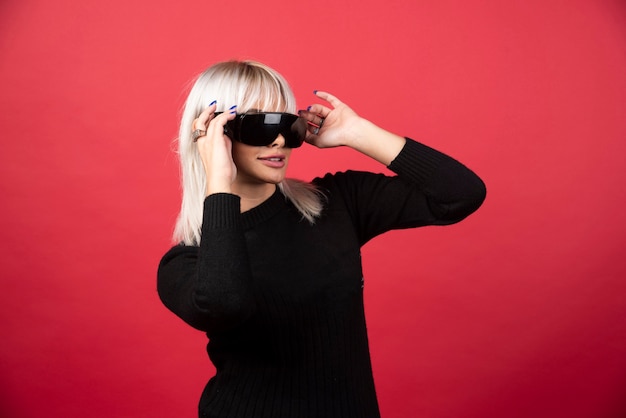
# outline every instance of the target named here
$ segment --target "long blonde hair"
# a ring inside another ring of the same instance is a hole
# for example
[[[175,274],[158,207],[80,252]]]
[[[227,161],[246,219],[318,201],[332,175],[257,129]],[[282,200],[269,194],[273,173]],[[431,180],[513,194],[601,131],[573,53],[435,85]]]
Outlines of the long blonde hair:
[[[285,79],[278,72],[263,64],[252,61],[228,61],[215,64],[199,75],[190,91],[183,109],[178,140],[178,154],[180,159],[182,192],[181,208],[176,224],[173,237],[174,241],[186,245],[199,245],[201,238],[201,230],[206,184],[206,176],[202,161],[196,145],[192,140],[191,131],[193,121],[212,101],[217,100],[217,111],[226,111],[231,105],[236,104],[239,114],[253,108],[270,109],[292,113],[296,113],[296,102],[292,91]],[[323,207],[323,194],[312,184],[292,179],[286,179],[277,185],[287,199],[291,201],[304,218],[312,224],[320,214]]]

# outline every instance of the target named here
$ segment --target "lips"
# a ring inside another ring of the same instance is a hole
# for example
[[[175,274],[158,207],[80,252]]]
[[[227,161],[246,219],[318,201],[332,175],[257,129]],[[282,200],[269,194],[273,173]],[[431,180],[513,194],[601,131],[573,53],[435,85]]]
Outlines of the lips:
[[[286,157],[283,155],[272,155],[268,156],[262,157],[257,158],[267,166],[274,168],[281,168],[285,166],[286,162]]]

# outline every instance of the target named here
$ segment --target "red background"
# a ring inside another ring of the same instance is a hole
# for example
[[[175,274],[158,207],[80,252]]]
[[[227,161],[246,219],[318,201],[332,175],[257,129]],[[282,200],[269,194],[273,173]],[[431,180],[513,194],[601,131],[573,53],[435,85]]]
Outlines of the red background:
[[[204,352],[205,336],[187,326],[161,306],[155,291],[156,265],[168,247],[179,203],[178,168],[171,146],[189,79],[215,61],[233,58],[254,58],[277,68],[290,81],[302,108],[314,102],[313,89],[329,90],[375,123],[450,153],[478,172],[488,185],[488,197],[482,209],[459,225],[389,233],[365,246],[366,305],[376,383],[383,417],[569,417],[618,418],[626,415],[626,293],[624,156],[626,152],[626,4],[621,0],[319,1],[315,2],[253,1],[82,1],[4,0],[0,5],[0,122],[3,136],[0,167],[2,265],[0,371],[0,415],[8,417],[194,417],[200,392],[213,370]],[[379,166],[348,150],[317,150],[307,145],[295,153],[289,175],[305,179],[346,168],[381,170]]]

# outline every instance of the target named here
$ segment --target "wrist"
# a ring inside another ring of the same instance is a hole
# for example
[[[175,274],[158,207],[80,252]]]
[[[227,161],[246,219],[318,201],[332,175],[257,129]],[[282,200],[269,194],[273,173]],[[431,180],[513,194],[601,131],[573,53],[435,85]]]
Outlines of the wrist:
[[[217,183],[213,182],[215,183],[207,183],[207,185],[205,191],[205,196],[209,196],[209,195],[221,193],[232,193],[232,188],[230,184],[226,184],[218,182]]]
[[[344,141],[342,145],[352,148],[359,151],[371,137],[375,136],[376,125],[364,118],[358,117],[349,128],[347,133],[344,137]]]
[[[378,161],[386,166],[388,166],[404,147],[406,140],[405,138],[385,130],[365,119],[361,119],[355,126],[355,130],[348,145],[352,148]]]

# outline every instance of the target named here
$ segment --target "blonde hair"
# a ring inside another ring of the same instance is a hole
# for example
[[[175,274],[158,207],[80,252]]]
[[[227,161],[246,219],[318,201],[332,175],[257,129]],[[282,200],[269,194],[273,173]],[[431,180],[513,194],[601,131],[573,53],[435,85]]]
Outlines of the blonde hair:
[[[188,245],[199,245],[201,238],[201,231],[206,185],[206,176],[202,161],[196,145],[192,140],[191,131],[193,120],[216,99],[218,112],[225,111],[232,105],[237,105],[237,113],[244,113],[252,108],[296,113],[296,104],[294,95],[285,79],[278,72],[263,64],[252,61],[228,61],[215,64],[207,69],[197,77],[184,105],[178,137],[178,152],[181,170],[182,196],[181,208],[174,231],[174,241]],[[287,199],[292,202],[304,219],[313,224],[323,209],[323,194],[312,184],[292,179],[286,179],[277,185]]]

